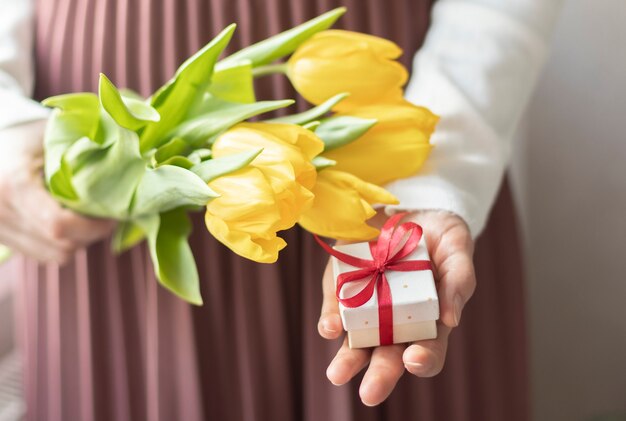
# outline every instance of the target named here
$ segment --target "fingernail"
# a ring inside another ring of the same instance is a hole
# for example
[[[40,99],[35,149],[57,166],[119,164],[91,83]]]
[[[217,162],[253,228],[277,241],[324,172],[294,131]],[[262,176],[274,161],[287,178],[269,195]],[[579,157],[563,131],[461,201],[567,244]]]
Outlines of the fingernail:
[[[323,325],[324,330],[330,333],[335,333],[336,331],[337,330],[332,328],[332,324],[328,319],[324,319],[322,322],[322,327]]]
[[[461,315],[463,306],[463,301],[459,294],[454,297],[454,320],[455,326],[458,326],[460,322]]]
[[[408,368],[414,369],[421,370],[424,368],[424,365],[420,363],[407,361],[408,362],[404,362],[405,366]]]

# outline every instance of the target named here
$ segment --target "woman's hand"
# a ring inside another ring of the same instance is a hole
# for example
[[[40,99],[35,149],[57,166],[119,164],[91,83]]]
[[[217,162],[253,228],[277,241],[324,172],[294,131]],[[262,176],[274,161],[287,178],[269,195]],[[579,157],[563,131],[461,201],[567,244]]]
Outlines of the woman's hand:
[[[463,308],[473,293],[476,285],[473,263],[473,241],[464,220],[450,213],[438,211],[424,211],[412,214],[405,219],[419,223],[423,228],[434,270],[440,305],[440,319],[437,323],[439,336],[435,339],[415,342],[409,345],[402,344],[365,349],[349,349],[346,339],[327,369],[327,377],[335,385],[345,384],[367,365],[369,365],[361,384],[359,392],[362,402],[369,406],[380,404],[388,397],[405,370],[418,377],[430,377],[439,373],[443,368],[447,347],[449,334],[454,327],[458,326]],[[320,335],[327,339],[335,339],[342,334],[343,330],[336,297],[331,265],[328,264],[324,275],[323,284],[324,298],[318,328]],[[384,223],[385,217],[380,213],[373,225],[380,226]]]
[[[43,153],[42,142],[45,125],[45,121],[39,121],[10,128],[0,131],[0,243],[43,262],[66,263],[75,250],[107,236],[115,225],[112,221],[100,220],[83,217],[61,207],[49,194],[45,188],[42,178]]]

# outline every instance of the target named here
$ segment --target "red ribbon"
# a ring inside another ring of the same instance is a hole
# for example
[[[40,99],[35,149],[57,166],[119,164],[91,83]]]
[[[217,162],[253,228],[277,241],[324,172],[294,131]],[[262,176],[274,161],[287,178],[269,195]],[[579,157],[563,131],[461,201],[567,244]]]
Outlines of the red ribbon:
[[[411,271],[432,270],[431,262],[427,260],[400,260],[412,253],[417,247],[423,232],[421,226],[412,222],[403,223],[396,227],[396,223],[401,220],[405,213],[398,213],[391,217],[384,225],[377,241],[369,243],[372,260],[362,259],[343,253],[332,248],[315,235],[317,242],[330,254],[341,261],[360,269],[344,273],[338,276],[336,294],[338,301],[346,307],[353,308],[362,306],[371,299],[376,288],[378,299],[379,331],[380,345],[388,345],[393,344],[393,322],[392,297],[388,281],[385,274],[385,270],[400,271]],[[340,291],[347,283],[360,281],[370,277],[369,281],[363,289],[353,296],[346,298],[340,298]],[[408,233],[408,237],[400,248],[401,243]]]

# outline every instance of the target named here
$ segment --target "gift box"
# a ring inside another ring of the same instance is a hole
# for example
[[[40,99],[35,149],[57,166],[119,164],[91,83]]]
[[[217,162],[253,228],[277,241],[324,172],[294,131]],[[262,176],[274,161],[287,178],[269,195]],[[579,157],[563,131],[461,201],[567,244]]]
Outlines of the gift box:
[[[378,243],[370,243],[366,242],[333,247],[332,267],[337,287],[337,295],[343,325],[347,332],[349,345],[352,349],[437,338],[436,321],[439,317],[439,303],[425,240],[419,226],[407,222],[404,232],[397,235],[383,231]],[[399,244],[408,230],[419,228],[418,236],[409,247]],[[388,251],[377,256],[376,247],[387,247]]]

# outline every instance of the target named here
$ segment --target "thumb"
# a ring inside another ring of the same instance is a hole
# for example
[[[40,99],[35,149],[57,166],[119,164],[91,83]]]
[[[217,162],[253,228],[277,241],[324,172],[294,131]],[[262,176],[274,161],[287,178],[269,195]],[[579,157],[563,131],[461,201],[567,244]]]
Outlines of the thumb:
[[[333,276],[332,266],[329,260],[324,273],[322,281],[323,291],[323,301],[321,311],[321,315],[318,324],[318,331],[321,336],[327,339],[335,339],[339,337],[343,331],[338,304],[335,293],[335,284]]]

